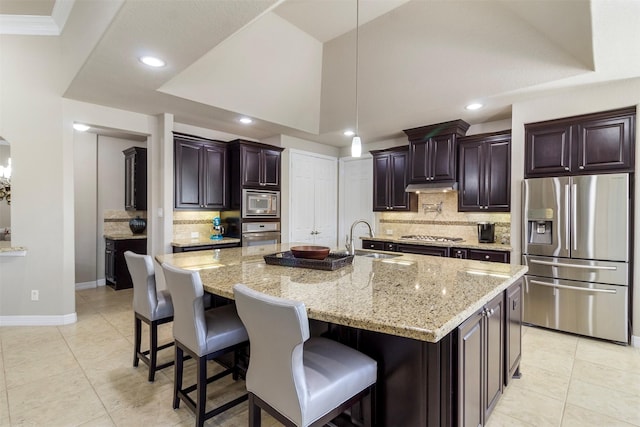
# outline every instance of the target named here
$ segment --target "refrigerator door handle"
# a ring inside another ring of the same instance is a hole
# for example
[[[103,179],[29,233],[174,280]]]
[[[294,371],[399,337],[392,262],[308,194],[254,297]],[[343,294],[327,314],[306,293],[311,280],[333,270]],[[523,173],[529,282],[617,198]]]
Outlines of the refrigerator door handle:
[[[565,267],[582,269],[599,270],[607,270],[616,271],[618,267],[614,266],[606,266],[590,265],[572,264],[555,262],[539,260],[530,260],[529,262],[533,264],[546,265],[557,267]]]
[[[616,294],[616,290],[610,289],[602,289],[586,288],[569,286],[538,281],[536,280],[531,280],[531,283],[544,286],[563,289],[567,289],[576,291],[591,292],[599,293]],[[555,293],[555,288],[554,291]]]
[[[569,203],[570,193],[569,188],[569,184],[566,184],[565,187],[565,237],[564,241],[565,243],[565,250],[569,252],[570,229],[570,221],[569,216],[570,208]]]
[[[572,206],[571,208],[572,212],[572,233],[573,249],[575,252],[578,248],[577,247],[577,184],[572,184],[572,190],[571,194]]]

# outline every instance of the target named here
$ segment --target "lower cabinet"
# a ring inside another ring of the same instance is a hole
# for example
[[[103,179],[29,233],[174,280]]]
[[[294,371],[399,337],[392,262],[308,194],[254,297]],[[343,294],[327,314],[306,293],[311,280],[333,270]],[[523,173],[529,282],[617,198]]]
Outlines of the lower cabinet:
[[[220,244],[203,245],[195,246],[172,246],[172,253],[190,252],[204,250],[228,248],[237,247],[241,245],[238,243],[224,243]]]
[[[523,293],[523,282],[520,280],[510,286],[505,292],[506,303],[505,306],[505,315],[506,319],[505,326],[505,364],[504,383],[506,387],[512,378],[520,378],[520,365],[522,349],[522,341]]]
[[[146,254],[147,242],[147,238],[139,239],[113,239],[105,238],[105,280],[107,285],[112,287],[116,290],[131,288],[133,286],[131,277],[128,270],[124,256],[124,252],[129,250],[138,254]]]
[[[362,245],[362,249],[377,250],[397,252],[398,250],[398,246],[396,243],[379,241],[363,240]]]
[[[398,252],[426,255],[444,257],[449,257],[449,247],[433,246],[421,245],[401,244],[397,244]]]
[[[501,293],[474,314],[458,327],[458,403],[458,426],[465,427],[476,427],[484,425],[499,399],[503,389],[504,349],[504,294]]]
[[[461,248],[451,248],[450,253],[450,257],[475,260],[492,262],[509,263],[510,261],[510,252],[506,251],[501,251],[481,249]]]

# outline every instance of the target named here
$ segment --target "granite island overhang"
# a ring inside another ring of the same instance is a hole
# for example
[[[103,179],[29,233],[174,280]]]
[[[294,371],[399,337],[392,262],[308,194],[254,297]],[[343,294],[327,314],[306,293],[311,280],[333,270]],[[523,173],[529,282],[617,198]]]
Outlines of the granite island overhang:
[[[352,264],[334,271],[267,265],[263,259],[264,255],[285,251],[296,244],[279,244],[162,255],[155,257],[159,263],[165,262],[177,267],[199,271],[205,290],[213,294],[233,299],[233,285],[243,283],[259,291],[275,296],[304,302],[310,319],[429,342],[439,341],[485,304],[523,276],[527,270],[526,266],[406,254],[386,259],[376,259],[355,255]]]
[[[294,244],[279,244],[192,252],[157,256],[156,261],[199,272],[206,291],[225,298],[233,299],[233,285],[242,283],[270,295],[303,301],[307,307],[308,317],[321,326],[320,333],[359,350],[378,361],[378,376],[375,395],[376,425],[384,427],[482,425],[486,422],[508,379],[519,374],[520,354],[521,318],[510,317],[521,311],[522,277],[527,270],[525,266],[408,254],[383,259],[355,256],[351,265],[332,271],[268,265],[263,256],[287,250]],[[361,410],[355,409],[350,417],[357,417]],[[515,291],[520,297],[510,300]]]

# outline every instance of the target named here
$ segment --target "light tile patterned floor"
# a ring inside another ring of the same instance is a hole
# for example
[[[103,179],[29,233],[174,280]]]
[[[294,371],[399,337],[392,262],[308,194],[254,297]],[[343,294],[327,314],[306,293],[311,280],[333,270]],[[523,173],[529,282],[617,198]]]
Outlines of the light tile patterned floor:
[[[130,290],[116,292],[107,287],[76,292],[78,320],[75,324],[58,327],[0,327],[0,426],[193,426],[194,418],[184,406],[175,411],[171,408],[173,367],[159,372],[154,383],[147,383],[147,367],[141,363],[139,368],[132,368],[133,325]],[[523,343],[522,378],[512,382],[502,397],[489,421],[489,426],[640,426],[640,349],[621,346],[533,328],[525,328]],[[206,422],[208,426],[238,427],[247,425],[246,403]],[[220,396],[226,400],[232,380],[209,388],[209,401],[213,405]],[[161,326],[160,340],[171,339],[171,324]],[[269,417],[262,422],[267,427],[279,425]],[[236,393],[242,393],[243,382],[233,384]],[[173,349],[163,351],[163,359],[172,357]],[[189,364],[188,375],[194,376],[193,364]]]

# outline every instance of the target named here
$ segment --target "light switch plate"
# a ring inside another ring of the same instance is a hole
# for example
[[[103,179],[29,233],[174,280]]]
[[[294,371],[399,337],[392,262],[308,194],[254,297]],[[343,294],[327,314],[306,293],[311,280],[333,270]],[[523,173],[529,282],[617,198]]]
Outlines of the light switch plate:
[[[199,238],[199,232],[191,232],[191,238],[194,239]]]
[[[385,230],[386,235],[393,235],[393,230],[391,229],[386,229],[386,232]]]

